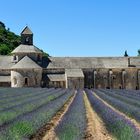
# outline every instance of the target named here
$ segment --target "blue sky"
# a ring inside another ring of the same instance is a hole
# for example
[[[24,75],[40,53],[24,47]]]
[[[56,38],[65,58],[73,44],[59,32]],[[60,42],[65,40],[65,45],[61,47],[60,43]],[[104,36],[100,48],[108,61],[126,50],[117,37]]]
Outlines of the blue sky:
[[[29,26],[34,33],[34,44],[38,47],[49,53],[52,56],[123,56],[125,50],[127,50],[130,56],[137,56],[137,50],[140,49],[140,0],[22,0],[0,0],[0,20],[3,21],[10,30],[16,32],[14,33],[20,34],[21,30],[27,25]]]

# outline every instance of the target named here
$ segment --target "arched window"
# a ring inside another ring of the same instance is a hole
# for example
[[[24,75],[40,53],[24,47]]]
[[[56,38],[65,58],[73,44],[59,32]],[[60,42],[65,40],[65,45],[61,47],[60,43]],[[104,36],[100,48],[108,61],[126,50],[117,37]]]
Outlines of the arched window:
[[[24,84],[27,85],[28,85],[28,78],[25,78],[25,80]]]
[[[13,61],[16,61],[18,57],[15,55],[13,57]]]
[[[14,54],[13,59],[16,60],[16,56]]]
[[[26,37],[26,41],[25,39],[26,43],[29,43],[29,37]]]
[[[18,84],[17,83],[17,80],[14,76],[13,81],[14,85]]]

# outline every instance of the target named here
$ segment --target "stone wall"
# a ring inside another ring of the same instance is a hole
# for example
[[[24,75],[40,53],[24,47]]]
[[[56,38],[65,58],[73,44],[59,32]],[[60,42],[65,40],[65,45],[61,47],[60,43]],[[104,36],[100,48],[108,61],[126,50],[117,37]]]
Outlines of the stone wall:
[[[42,70],[37,70],[31,69],[33,70],[17,70],[11,71],[11,87],[39,87],[41,86],[42,74]]]
[[[126,89],[140,89],[140,70],[137,68],[134,67],[130,68],[113,68],[111,69],[107,68],[89,69],[83,69],[84,77],[85,78],[67,78],[66,84],[68,88],[107,88]],[[53,85],[52,83],[50,84],[50,82],[47,78],[47,74],[53,73],[60,74],[64,73],[64,70],[62,69],[52,69],[48,70],[44,70],[43,73],[43,82],[45,82],[45,87],[49,87],[49,85],[51,85],[51,87],[53,87]]]
[[[78,77],[80,78],[76,77],[78,78],[74,78],[70,77],[72,78],[67,78],[67,87],[69,88],[82,89],[84,88],[84,78]]]
[[[11,74],[11,70],[7,70],[3,69],[4,70],[0,70],[0,76],[10,76]]]
[[[47,75],[50,74],[64,74],[65,73],[65,69],[64,68],[60,69],[62,68],[58,69],[44,69],[42,75],[42,87],[49,87],[47,88],[54,87],[61,87],[65,88],[66,86],[66,82],[65,80],[65,85],[64,83],[62,87],[62,82],[58,82],[58,80],[56,83],[52,82],[49,80]]]
[[[119,89],[123,88],[128,89],[140,89],[140,74],[139,69],[135,68],[118,69],[112,68],[114,69],[85,69],[83,70],[85,78],[84,80],[85,82],[85,87],[88,88],[115,88]]]
[[[9,82],[0,82],[0,87],[11,87],[11,83]]]

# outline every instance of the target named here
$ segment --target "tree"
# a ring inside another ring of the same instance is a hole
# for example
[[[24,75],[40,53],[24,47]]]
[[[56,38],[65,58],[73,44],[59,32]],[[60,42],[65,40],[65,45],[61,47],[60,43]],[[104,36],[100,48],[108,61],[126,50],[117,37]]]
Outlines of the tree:
[[[4,23],[0,21],[0,27],[4,28],[5,30],[5,26],[6,27]]]
[[[128,57],[127,51],[126,49],[124,56],[124,57]]]
[[[20,36],[19,36],[12,32],[8,29],[4,28],[6,27],[4,23],[0,21],[0,55],[9,55],[12,50],[14,50],[18,45],[19,47],[20,42],[21,44],[21,40]]]
[[[140,56],[140,48],[138,51],[138,56]]]
[[[5,44],[0,44],[0,54],[2,55],[6,55],[10,53],[10,51],[9,47]]]

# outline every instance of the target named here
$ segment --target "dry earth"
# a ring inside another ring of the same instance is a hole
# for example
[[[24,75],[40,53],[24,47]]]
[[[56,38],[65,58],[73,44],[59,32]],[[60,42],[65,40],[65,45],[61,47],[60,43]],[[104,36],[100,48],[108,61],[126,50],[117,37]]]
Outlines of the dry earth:
[[[85,138],[83,139],[88,140],[113,140],[113,138],[108,132],[105,127],[103,122],[94,110],[93,110],[89,101],[86,94],[84,94],[84,99],[86,108],[87,124],[87,128],[85,134]]]

